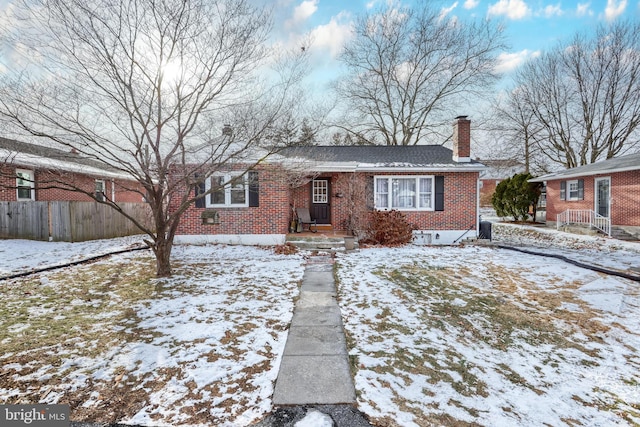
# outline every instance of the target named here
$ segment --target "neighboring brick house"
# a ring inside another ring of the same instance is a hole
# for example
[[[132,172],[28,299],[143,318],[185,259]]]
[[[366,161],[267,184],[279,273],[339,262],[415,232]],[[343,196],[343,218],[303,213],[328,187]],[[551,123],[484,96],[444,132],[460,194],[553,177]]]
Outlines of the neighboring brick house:
[[[570,210],[574,212],[581,211],[609,219],[613,234],[621,230],[640,239],[640,153],[609,159],[591,164],[541,176],[531,180],[533,182],[542,182],[546,184],[547,225],[556,226],[559,215]]]
[[[92,194],[97,194],[120,203],[131,202],[143,202],[139,184],[122,172],[105,166],[97,161],[85,158],[75,153],[43,146],[8,139],[0,138],[0,201],[92,201],[93,199],[87,195],[72,189],[70,185]]]
[[[416,242],[435,244],[451,244],[465,237],[476,237],[478,228],[478,201],[479,173],[486,168],[470,158],[470,121],[464,116],[459,116],[454,124],[453,150],[437,145],[393,146],[314,146],[291,148],[271,156],[234,185],[208,196],[185,212],[178,231],[178,241],[271,244],[283,243],[288,230],[293,208],[308,207],[311,215],[323,228],[341,232],[348,231],[355,201],[359,210],[398,210],[405,214],[409,222],[416,227],[414,234]],[[302,166],[310,177],[293,185],[289,172]],[[233,174],[231,169],[227,174],[217,174],[212,178],[226,183]],[[211,181],[207,181],[206,189],[211,188]]]
[[[491,201],[497,185],[502,181],[515,175],[525,171],[525,165],[519,161],[510,159],[478,160],[488,168],[480,174],[480,207],[489,207],[493,205]]]

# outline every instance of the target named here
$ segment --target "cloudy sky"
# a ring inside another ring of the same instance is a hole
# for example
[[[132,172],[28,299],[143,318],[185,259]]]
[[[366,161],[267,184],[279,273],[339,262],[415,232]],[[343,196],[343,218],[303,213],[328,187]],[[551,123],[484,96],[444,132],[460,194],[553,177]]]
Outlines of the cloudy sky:
[[[501,54],[499,70],[506,73],[514,69],[527,58],[531,57],[561,41],[565,40],[578,31],[593,31],[598,24],[623,20],[640,20],[640,0],[426,0],[442,10],[442,15],[462,19],[490,19],[497,20],[504,24],[510,49]],[[383,7],[387,3],[414,5],[421,0],[251,0],[259,3],[263,3],[272,8],[274,17],[274,38],[278,43],[288,46],[307,45],[306,40],[313,40],[312,51],[314,73],[310,83],[319,88],[337,74],[338,66],[337,58],[344,44],[350,37],[351,24],[357,15]],[[14,0],[0,0],[0,19],[3,25],[12,25],[4,13]],[[9,59],[10,49],[0,50],[0,70]]]
[[[593,32],[598,25],[623,20],[640,20],[640,0],[427,0],[441,10],[443,16],[465,19],[495,19],[504,25],[509,49],[500,54],[498,70],[504,73],[506,77],[524,61],[559,42],[565,41],[577,32]],[[415,5],[421,0],[251,0],[252,2],[265,4],[273,10],[274,26],[273,41],[279,45],[290,47],[307,46],[309,40],[313,40],[310,48],[313,72],[306,82],[311,93],[324,93],[327,84],[339,74],[339,63],[337,59],[345,42],[350,39],[352,22],[360,14],[374,11],[388,4]],[[6,47],[0,50],[0,72],[7,67],[15,50]],[[4,13],[14,0],[0,0],[0,24],[11,26],[11,21]]]
[[[526,59],[570,37],[577,32],[593,31],[598,24],[624,20],[640,20],[640,0],[450,0],[432,0],[442,11],[443,15],[465,19],[471,18],[499,20],[504,25],[510,49],[501,54],[499,70],[508,74]],[[358,14],[375,10],[391,0],[278,0],[274,7],[277,36],[285,43],[291,44],[300,43],[304,35],[310,35],[313,42],[312,50],[314,61],[316,84],[322,84],[322,80],[335,74],[337,65],[336,58],[345,42],[350,36],[350,25]],[[418,3],[413,0],[401,0],[402,4],[409,5]]]

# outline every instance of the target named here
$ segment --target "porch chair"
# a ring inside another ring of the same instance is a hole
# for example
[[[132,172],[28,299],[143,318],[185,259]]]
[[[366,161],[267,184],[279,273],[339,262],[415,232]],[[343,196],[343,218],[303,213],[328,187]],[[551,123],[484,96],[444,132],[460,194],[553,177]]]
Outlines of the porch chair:
[[[298,219],[298,223],[302,225],[302,229],[304,230],[304,224],[308,225],[310,231],[314,233],[317,232],[317,224],[315,219],[311,220],[309,209],[307,208],[296,208],[296,214]],[[312,225],[315,226],[315,230],[311,229]]]

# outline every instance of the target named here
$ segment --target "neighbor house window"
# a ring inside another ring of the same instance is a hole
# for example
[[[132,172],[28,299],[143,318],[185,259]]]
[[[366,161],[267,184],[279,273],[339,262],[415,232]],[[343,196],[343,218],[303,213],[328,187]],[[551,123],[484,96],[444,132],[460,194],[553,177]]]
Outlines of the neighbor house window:
[[[106,188],[104,180],[95,180],[95,194],[96,200],[101,201],[105,201]]]
[[[575,180],[573,181],[569,181],[567,182],[568,192],[568,200],[579,200],[579,187],[578,182],[579,181]]]
[[[30,170],[26,170],[18,169],[16,173],[17,200],[22,201],[35,200],[35,195],[34,186],[35,188],[34,172]]]
[[[560,199],[562,200],[573,201],[584,200],[584,180],[578,179],[579,180],[562,181],[560,184]]]
[[[376,209],[418,210],[433,210],[434,204],[434,187],[433,176],[405,176],[399,177],[383,176],[379,176],[375,178],[375,193]]]
[[[206,207],[245,207],[249,206],[249,187],[246,176],[222,175],[216,175],[207,180],[206,191],[212,191],[207,198]]]

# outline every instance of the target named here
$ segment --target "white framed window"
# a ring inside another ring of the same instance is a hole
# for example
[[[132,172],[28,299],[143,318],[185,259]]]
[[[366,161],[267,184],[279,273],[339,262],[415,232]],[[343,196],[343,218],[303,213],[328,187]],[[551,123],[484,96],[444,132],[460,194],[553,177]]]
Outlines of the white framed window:
[[[579,181],[577,180],[573,180],[571,181],[567,181],[567,187],[568,195],[567,200],[573,201],[578,200],[580,200],[580,196]]]
[[[434,176],[375,176],[375,208],[381,210],[387,209],[406,210],[434,210]]]
[[[249,207],[249,187],[246,176],[240,176],[229,174],[224,175],[215,175],[208,179],[206,183],[205,191],[212,191],[206,198],[206,207]]]
[[[375,207],[378,209],[389,209],[389,180],[384,178],[375,178]]]
[[[573,201],[584,200],[584,179],[576,179],[578,180],[562,181],[560,183],[560,200]]]
[[[328,203],[328,180],[322,179],[314,180],[313,179],[312,192],[313,203],[318,204],[323,204]]]
[[[106,189],[106,185],[104,180],[96,179],[95,182],[95,196],[98,201],[105,201]]]
[[[16,193],[17,201],[26,201],[35,200],[35,182],[34,173],[32,170],[16,169]]]

